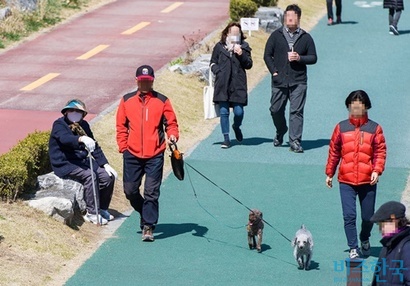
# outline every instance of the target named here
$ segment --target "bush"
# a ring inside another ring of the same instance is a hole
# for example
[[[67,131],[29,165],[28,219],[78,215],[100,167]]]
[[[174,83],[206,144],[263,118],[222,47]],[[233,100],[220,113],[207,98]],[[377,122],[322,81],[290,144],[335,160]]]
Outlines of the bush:
[[[9,201],[14,200],[21,194],[26,192],[33,191],[38,175],[50,172],[51,170],[48,153],[48,143],[50,135],[50,131],[44,132],[37,132],[29,134],[26,138],[21,141],[7,153],[1,156],[0,157],[0,197]]]
[[[258,7],[263,6],[261,7],[266,7],[277,6],[277,4],[278,0],[251,0],[256,3]]]
[[[249,18],[253,17],[258,9],[258,7],[256,3],[251,0],[231,0],[230,3],[230,16],[233,21],[240,21],[240,18]]]

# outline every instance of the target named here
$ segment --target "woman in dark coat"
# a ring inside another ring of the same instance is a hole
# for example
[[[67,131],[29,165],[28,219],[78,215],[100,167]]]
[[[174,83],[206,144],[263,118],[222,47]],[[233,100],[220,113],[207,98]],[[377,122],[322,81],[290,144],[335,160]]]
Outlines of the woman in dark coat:
[[[398,24],[401,14],[404,9],[404,5],[403,0],[384,0],[383,3],[383,8],[388,9],[389,9],[389,32],[390,34],[399,35],[399,32],[397,28]]]
[[[380,207],[372,217],[371,221],[378,224],[383,237],[380,241],[383,247],[380,253],[378,261],[374,267],[374,274],[371,286],[378,286],[387,285],[389,286],[410,285],[410,227],[409,222],[405,215],[406,208],[402,203],[395,201],[389,201],[380,206]]]
[[[248,43],[244,41],[245,37],[242,31],[239,23],[231,22],[222,32],[221,39],[215,46],[213,50],[210,65],[212,71],[215,75],[214,96],[213,101],[219,105],[220,111],[220,121],[222,132],[224,139],[221,148],[230,148],[229,129],[229,111],[231,106],[233,108],[234,120],[232,127],[234,131],[237,141],[242,142],[243,136],[240,127],[242,123],[244,112],[243,107],[247,105],[248,96],[247,89],[247,84],[246,69],[250,69],[253,64],[251,56],[251,49]]]

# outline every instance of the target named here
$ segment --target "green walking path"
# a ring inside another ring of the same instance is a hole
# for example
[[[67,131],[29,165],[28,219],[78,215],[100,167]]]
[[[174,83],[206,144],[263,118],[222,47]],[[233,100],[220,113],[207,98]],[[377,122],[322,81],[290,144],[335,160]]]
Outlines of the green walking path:
[[[288,151],[288,145],[275,149],[271,143],[275,131],[269,114],[270,76],[266,76],[251,93],[242,129],[245,139],[240,146],[233,140],[233,146],[227,150],[220,149],[221,137],[219,126],[185,158],[187,162],[248,207],[263,210],[264,219],[275,228],[265,225],[262,253],[248,250],[245,227],[248,210],[187,166],[185,181],[179,181],[171,174],[163,183],[160,201],[160,220],[156,230],[154,243],[143,243],[138,226],[138,216],[135,211],[118,229],[68,281],[66,285],[296,285],[346,285],[343,263],[348,255],[337,183],[332,189],[326,188],[324,170],[327,157],[329,139],[335,125],[348,116],[343,101],[352,90],[363,89],[370,95],[373,105],[369,117],[383,126],[388,148],[387,166],[378,186],[377,207],[387,200],[399,200],[406,183],[410,165],[409,96],[407,86],[410,81],[408,62],[410,58],[410,16],[404,10],[399,26],[401,36],[393,36],[388,33],[387,11],[382,9],[381,2],[358,2],[344,1],[343,6],[343,24],[327,27],[325,16],[311,32],[317,46],[318,63],[310,67],[303,142],[305,154],[295,154]],[[302,223],[313,233],[315,245],[311,271],[297,270],[290,244],[279,232],[291,240]],[[370,284],[374,265],[380,249],[378,228],[374,226],[371,237],[372,255],[365,261],[362,285]],[[196,200],[190,179],[197,195]]]

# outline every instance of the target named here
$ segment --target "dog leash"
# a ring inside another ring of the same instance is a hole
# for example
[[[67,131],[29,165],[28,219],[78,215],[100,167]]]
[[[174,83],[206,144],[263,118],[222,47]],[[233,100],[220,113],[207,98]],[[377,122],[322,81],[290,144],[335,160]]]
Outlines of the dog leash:
[[[188,170],[187,171],[187,172],[190,184],[195,197],[196,201],[201,208],[209,215],[219,223],[229,228],[234,229],[239,229],[247,226],[245,225],[247,224],[239,226],[236,227],[228,225],[224,223],[223,223],[219,220],[213,215],[204,207],[203,207],[199,201],[194,187]],[[185,164],[189,165],[189,164],[185,162]],[[193,167],[191,166],[190,166],[191,168]]]
[[[213,185],[222,191],[233,199],[248,210],[252,212],[252,211],[249,207],[244,204],[239,200],[233,196],[228,192],[215,183],[202,173],[190,164],[189,163],[185,161],[185,164],[188,166],[198,174]],[[188,174],[189,179],[193,192],[198,204],[200,205],[200,207],[212,217],[216,220],[218,221],[215,217],[200,204],[195,191],[189,172],[187,172]],[[269,226],[282,236],[284,238],[288,241],[290,242],[292,241],[281,232],[264,219],[262,218],[263,222]],[[236,227],[239,228],[241,227]]]

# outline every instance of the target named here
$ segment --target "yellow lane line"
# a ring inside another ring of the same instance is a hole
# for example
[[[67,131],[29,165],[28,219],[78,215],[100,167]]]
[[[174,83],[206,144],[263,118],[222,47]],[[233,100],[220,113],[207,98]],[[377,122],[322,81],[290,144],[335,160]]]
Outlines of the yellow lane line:
[[[151,23],[149,22],[140,22],[140,23],[133,27],[121,33],[123,35],[130,35],[147,26]]]
[[[60,75],[60,73],[50,73],[46,75],[37,80],[26,86],[19,90],[24,91],[30,91],[40,86],[56,77]]]
[[[88,59],[97,54],[105,49],[109,47],[109,45],[100,45],[98,46],[84,54],[79,57],[75,58],[79,60],[84,60]]]
[[[161,13],[168,13],[172,11],[177,8],[183,4],[183,2],[176,2],[173,4],[161,11]]]

